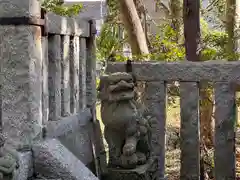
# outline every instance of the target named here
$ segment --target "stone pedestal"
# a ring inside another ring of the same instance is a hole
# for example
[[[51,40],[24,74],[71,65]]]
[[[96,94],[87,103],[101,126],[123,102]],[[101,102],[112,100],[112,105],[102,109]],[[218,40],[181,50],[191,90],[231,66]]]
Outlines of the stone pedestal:
[[[132,169],[128,169],[114,168],[110,168],[108,169],[108,173],[104,179],[105,180],[159,180],[158,178],[159,176],[157,164],[157,160],[149,160],[146,164],[136,167],[138,168]]]

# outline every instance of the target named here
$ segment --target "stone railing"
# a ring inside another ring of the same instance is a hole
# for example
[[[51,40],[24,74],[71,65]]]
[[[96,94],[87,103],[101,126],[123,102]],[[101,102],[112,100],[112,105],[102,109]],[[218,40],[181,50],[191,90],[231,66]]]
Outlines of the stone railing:
[[[158,167],[157,171],[161,174],[158,178],[164,178],[165,170],[165,141],[166,107],[166,86],[168,82],[176,81],[180,82],[180,96],[181,118],[181,142],[180,146],[181,150],[181,167],[180,174],[182,180],[187,179],[199,179],[200,175],[200,143],[199,102],[200,98],[199,91],[199,82],[206,81],[213,82],[215,103],[215,134],[214,138],[215,144],[215,156],[214,161],[215,167],[215,179],[235,179],[235,133],[236,111],[235,93],[239,89],[240,71],[240,61],[231,62],[220,60],[222,61],[192,62],[174,62],[170,63],[160,62],[135,62],[131,64],[132,68],[131,74],[135,77],[136,81],[144,84],[144,91],[143,103],[149,111],[156,119],[153,123],[152,128],[152,138],[153,152],[158,158]],[[126,63],[109,63],[106,70],[108,74],[119,72],[126,72]]]

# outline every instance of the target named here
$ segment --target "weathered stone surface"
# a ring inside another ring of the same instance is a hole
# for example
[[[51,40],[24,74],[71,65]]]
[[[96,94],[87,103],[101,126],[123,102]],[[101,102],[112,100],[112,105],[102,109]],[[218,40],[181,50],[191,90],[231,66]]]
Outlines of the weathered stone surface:
[[[94,176],[94,174],[78,159],[68,150],[57,140],[55,139],[50,139],[43,142],[41,142],[34,144],[33,148],[34,166],[38,173],[42,175],[47,178],[53,178],[57,179],[58,178],[66,180],[97,180],[98,178]]]
[[[66,117],[60,118],[59,120],[55,121],[49,121],[46,126],[45,130],[46,130],[45,135],[46,137],[51,138],[56,138],[62,136],[66,136],[70,133],[76,131],[77,131],[80,126],[85,126],[89,124],[92,117],[92,115],[89,108],[84,110],[76,114]]]
[[[150,160],[149,162],[134,169],[129,170],[125,169],[118,169],[110,168],[109,167],[108,172],[104,178],[104,179],[109,180],[159,180],[159,173],[156,171],[157,167],[157,161],[152,161]]]
[[[80,54],[79,71],[79,103],[79,108],[82,109],[86,108],[87,101],[86,98],[86,66],[87,51],[86,46],[86,39],[84,38],[80,38]]]
[[[93,162],[93,151],[92,147],[91,142],[90,132],[92,132],[92,123],[87,125],[79,127],[78,127],[76,131],[74,132],[69,133],[67,136],[60,136],[59,139],[64,146],[69,150],[79,159],[86,165],[87,165]]]
[[[42,37],[42,118],[43,124],[46,124],[49,118],[49,100],[48,83],[48,37]]]
[[[130,74],[126,73],[121,73],[117,72],[110,75],[104,75],[100,77],[100,84],[99,88],[101,91],[99,92],[99,96],[102,101],[110,101],[115,102],[123,100],[127,100],[129,101],[133,99],[134,99],[135,95],[134,88],[133,78]]]
[[[86,106],[90,108],[91,108],[93,119],[93,124],[94,130],[92,134],[91,135],[91,139],[93,143],[97,146],[96,143],[100,141],[101,141],[101,137],[97,136],[96,132],[98,127],[96,126],[95,125],[97,121],[96,116],[96,101],[97,97],[96,86],[96,38],[95,34],[96,30],[96,23],[95,19],[90,21],[90,26],[91,34],[90,38],[86,39],[86,66]],[[100,155],[98,154],[100,153],[98,148],[96,149],[93,145],[93,153],[96,165],[97,166],[99,167],[99,161],[98,159]],[[96,173],[99,178],[99,174],[100,176],[99,168],[96,168]]]
[[[1,39],[0,43],[1,55],[0,53],[1,63],[1,81],[3,98],[2,96],[2,114],[3,132],[7,134],[8,139],[12,139],[16,147],[20,144],[30,145],[34,139],[40,138],[42,124],[41,109],[41,53],[41,28],[34,26],[0,26],[0,35]],[[1,11],[0,13],[1,17],[8,17],[28,15],[30,14],[36,16],[40,14],[40,10],[39,1],[35,0],[22,0],[24,1],[9,0],[1,3]]]
[[[150,116],[150,119],[149,119],[152,132],[152,136],[153,156],[157,156],[158,158],[158,170],[161,178],[164,177],[165,165],[165,138],[166,110],[166,86],[164,82],[162,81],[154,81],[152,82],[146,82],[145,85],[145,91],[143,95],[143,101]]]
[[[104,75],[101,77],[100,78],[101,81],[104,81],[106,78],[110,80],[109,81],[114,83],[114,84],[122,80],[125,81],[129,82],[134,80],[133,79],[133,78],[130,74],[126,73],[119,72],[115,72],[111,77],[109,77],[106,75]]]
[[[199,180],[200,172],[199,161],[200,163],[200,145],[199,138],[200,140],[199,133],[199,91],[198,84],[196,83],[181,82],[180,85],[180,94],[181,100],[180,98],[181,116],[181,127],[180,131],[181,137],[181,142],[180,146],[181,150],[181,180],[189,179],[194,180]]]
[[[239,72],[240,66],[240,62],[236,61],[222,61],[224,60],[219,61],[213,60],[215,61],[197,62],[159,62],[155,61],[151,62],[136,62],[132,63],[133,73],[137,80],[148,81],[158,81],[156,80],[165,81],[191,81],[191,82],[203,80],[216,81],[236,81],[236,83],[240,82],[240,77]],[[109,63],[107,67],[106,72],[112,73],[115,72],[125,72],[125,68],[126,62],[116,63]]]
[[[90,33],[90,26],[88,20],[64,17],[57,15],[53,13],[47,13],[48,23],[48,32],[53,34],[70,35],[85,37],[89,37]]]
[[[70,115],[70,68],[69,64],[70,66],[69,60],[70,62],[70,36],[68,36],[64,35],[66,36],[61,36],[61,51],[62,49],[61,56],[61,60],[62,76],[61,85],[61,94],[62,102],[61,100],[62,106],[61,116],[66,116]]]
[[[49,66],[49,77],[48,81],[49,87],[49,97],[50,95],[49,102],[49,121],[53,121],[58,119],[61,115],[61,39],[60,35],[56,35],[52,36],[49,36],[48,38],[49,52],[48,50]]]
[[[16,180],[26,180],[30,177],[32,177],[33,173],[33,165],[32,152],[28,151],[30,152],[23,152],[19,153],[19,168],[17,172],[17,175]]]
[[[237,112],[235,98],[235,92],[228,83],[220,82],[215,84],[215,107],[216,105],[215,114],[215,163],[214,161],[215,167],[215,177],[217,180],[234,179],[236,175],[235,170],[235,125],[237,116]]]
[[[74,113],[79,112],[79,91],[79,61],[80,45],[80,41],[79,37],[75,36],[71,39],[70,48],[71,53],[70,58],[70,73],[71,93],[70,91],[71,98],[71,102],[70,107],[71,113]]]
[[[90,137],[90,133],[92,130],[92,122],[91,124],[92,115],[90,111],[90,109],[85,109],[77,114],[62,118],[56,121],[49,121],[46,126],[45,131],[46,129],[45,136],[48,138],[58,138],[64,146],[68,148],[72,153],[86,165],[92,163],[93,159],[92,149],[91,144]]]
[[[93,33],[90,38],[86,41],[86,48],[87,52],[86,63],[86,86],[87,106],[90,107],[95,107],[96,99],[97,95],[96,97],[96,52],[95,36]],[[92,33],[96,30],[95,23],[95,21],[92,21],[91,26]]]
[[[132,169],[141,164],[145,164],[149,158],[151,153],[151,143],[150,141],[151,131],[148,120],[144,118],[142,109],[141,109],[139,104],[135,101],[134,97],[133,78],[130,74],[126,73],[114,73],[101,79],[100,84],[101,114],[102,120],[105,126],[105,132],[104,134],[109,147],[109,167],[120,167],[124,169]],[[131,94],[127,99],[126,94]],[[120,77],[124,77],[121,81]],[[106,98],[105,94],[109,94]]]
[[[40,17],[41,16],[40,11],[40,2],[36,0],[22,0],[21,2],[16,0],[6,0],[1,2],[0,11],[0,17],[19,17],[23,16],[28,17],[34,15],[32,16],[36,16]]]

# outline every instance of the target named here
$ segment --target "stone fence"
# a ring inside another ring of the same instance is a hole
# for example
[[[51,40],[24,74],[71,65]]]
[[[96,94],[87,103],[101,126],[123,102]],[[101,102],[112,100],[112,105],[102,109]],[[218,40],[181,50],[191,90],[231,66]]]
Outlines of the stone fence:
[[[7,137],[7,143],[16,148],[23,147],[31,147],[33,143],[46,137],[59,138],[62,144],[66,147],[79,159],[90,168],[94,168],[94,157],[98,149],[96,138],[100,136],[93,131],[93,127],[99,131],[99,125],[96,120],[95,115],[96,86],[95,77],[95,23],[93,20],[62,17],[52,13],[43,14],[38,0],[6,0],[0,4],[0,55],[1,61],[0,65],[1,71],[1,127],[2,131]],[[83,122],[78,122],[81,118]]]
[[[152,128],[152,141],[156,156],[158,157],[158,170],[160,173],[160,178],[164,178],[165,172],[165,148],[166,102],[166,84],[175,81],[180,81],[180,89],[181,127],[180,131],[181,141],[180,145],[181,153],[181,163],[180,180],[193,179],[199,179],[201,174],[200,169],[200,141],[199,102],[200,98],[199,89],[199,82],[213,82],[215,109],[214,116],[215,120],[214,143],[215,147],[214,168],[215,179],[235,179],[236,174],[235,161],[235,139],[236,105],[236,93],[239,89],[240,75],[240,61],[231,62],[222,60],[220,61],[194,62],[158,62],[154,61],[142,62],[138,61],[131,64],[132,73],[138,83],[143,84],[143,94],[142,101],[151,114],[157,118],[153,123]],[[122,72],[126,72],[126,63],[109,63],[106,69],[107,73]]]

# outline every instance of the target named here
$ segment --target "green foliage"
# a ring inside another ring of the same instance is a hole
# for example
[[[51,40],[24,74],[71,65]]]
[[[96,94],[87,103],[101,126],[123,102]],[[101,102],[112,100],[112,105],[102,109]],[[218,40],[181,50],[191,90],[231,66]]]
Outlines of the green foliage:
[[[220,59],[229,59],[232,55],[226,52],[226,48],[228,39],[228,35],[221,29],[214,28],[210,28],[207,21],[210,19],[206,18],[211,15],[216,14],[217,22],[223,16],[225,9],[225,0],[210,0],[210,3],[207,8],[201,10],[202,14],[201,23],[201,32],[200,51],[201,56],[200,58],[202,61]],[[149,56],[149,59],[163,61],[177,61],[185,59],[185,52],[183,30],[182,25],[180,28],[180,32],[176,32],[172,24],[168,22],[168,23],[159,26],[159,33],[156,35],[149,34],[148,37],[151,44],[149,48],[151,53]],[[118,25],[116,21],[107,22],[107,21],[102,29],[100,36],[98,39],[98,54],[101,59],[105,59],[113,52],[117,53],[115,57],[117,61],[123,61],[127,59],[123,57],[122,48],[122,43],[127,42],[124,40],[120,40],[116,30]],[[114,16],[114,17],[119,15],[119,8],[118,1],[114,0],[106,0],[109,8],[109,16]],[[134,60],[142,58],[140,57],[133,57]],[[233,55],[238,58],[239,57],[238,53]]]
[[[210,29],[208,26],[207,22],[205,20],[201,19],[201,58],[199,58],[203,61],[210,60],[222,59],[226,59],[227,57],[227,53],[225,47],[227,43],[227,37],[228,37],[226,33],[222,31]]]
[[[151,59],[163,61],[175,61],[184,60],[185,56],[184,38],[182,33],[178,40],[179,41],[176,41],[176,37],[177,33],[169,24],[166,24],[161,27],[162,31],[157,35],[150,35],[150,40],[152,43],[152,47],[154,47],[151,51]],[[220,59],[227,59],[227,53],[224,47],[226,46],[227,42],[227,34],[224,32],[210,29],[207,24],[202,18],[201,20],[201,44],[200,42],[201,59],[202,61]]]
[[[62,16],[66,16],[71,17],[79,14],[79,13],[83,7],[82,4],[78,3],[74,4],[71,6],[67,6],[63,5],[63,1],[61,0],[44,0],[42,3],[42,8],[46,10],[48,12],[54,12],[54,13]]]
[[[156,35],[148,35],[151,43],[151,53],[149,59],[161,61],[167,61],[169,62],[183,60],[185,59],[185,52],[183,32],[178,38],[175,36],[179,36],[179,32],[178,33],[173,29],[171,25],[165,24],[159,27],[160,32]],[[227,34],[224,32],[218,30],[214,30],[210,29],[205,21],[201,18],[201,42],[200,46],[201,54],[201,61],[220,59],[229,59],[225,48],[227,41]],[[122,56],[122,45],[127,39],[119,40],[118,28],[118,24],[111,24],[105,23],[101,31],[100,35],[97,39],[98,54],[98,58],[105,59],[109,57],[112,52],[116,53],[115,57],[117,61],[123,61],[127,59]],[[133,57],[135,60],[141,57]]]
[[[112,53],[116,54],[115,58],[119,61],[123,60],[121,55],[122,53],[122,45],[125,41],[125,39],[122,39],[120,36],[119,30],[119,26],[120,25],[116,24],[105,23],[102,28],[101,31],[100,35],[96,38],[97,50],[97,58],[100,59],[107,59]]]
[[[162,25],[159,29],[163,29],[161,30],[163,31],[156,35],[150,35],[150,40],[152,48],[151,47],[151,52],[150,59],[162,61],[176,61],[183,60],[185,57],[185,49],[183,45],[183,43],[180,43],[176,41],[177,32],[168,24],[164,24],[166,25]]]
[[[106,22],[111,23],[116,23],[119,19],[120,12],[119,9],[119,4],[118,0],[108,0],[106,1],[108,8],[108,14],[106,20]]]

